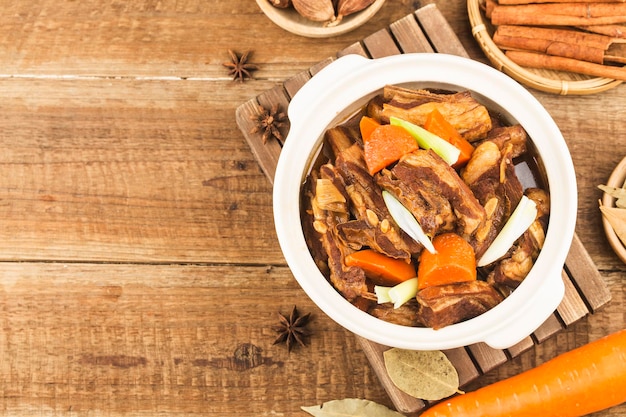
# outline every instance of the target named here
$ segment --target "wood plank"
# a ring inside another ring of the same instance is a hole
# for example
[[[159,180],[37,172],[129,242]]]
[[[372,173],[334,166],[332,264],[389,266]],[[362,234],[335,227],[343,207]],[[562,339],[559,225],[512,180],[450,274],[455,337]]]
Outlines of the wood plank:
[[[272,218],[271,187],[242,136],[240,126],[233,120],[236,108],[249,97],[249,91],[235,83],[224,89],[223,82],[169,80],[89,79],[34,79],[0,78],[3,99],[0,105],[0,144],[3,150],[0,156],[0,215],[4,220],[0,232],[0,260],[95,262],[242,262],[242,253],[257,253],[253,262],[282,263],[284,258],[264,219]],[[275,84],[261,81],[258,86],[265,91]],[[250,236],[267,236],[263,239],[251,239]]]
[[[361,42],[356,42],[351,45],[343,49],[337,53],[337,57],[339,57],[351,54],[355,54],[360,55],[365,57],[369,57],[366,50]]]
[[[2,263],[0,267],[0,298],[3,330],[0,336],[0,376],[2,383],[0,406],[3,415],[123,415],[211,416],[230,417],[250,415],[250,410],[274,410],[284,415],[296,417],[300,409],[293,405],[314,405],[320,396],[380,398],[385,395],[364,355],[355,354],[359,348],[353,337],[346,337],[345,331],[317,309],[301,290],[287,267],[243,266],[81,264],[77,263]],[[284,345],[272,345],[277,333],[271,327],[278,324],[277,312],[289,313],[296,297],[299,311],[314,313],[308,328],[313,332],[306,348],[295,348],[290,355]],[[349,363],[351,372],[339,367],[337,363]],[[272,299],[272,303],[258,303],[259,298]],[[328,386],[328,395],[320,392]]]
[[[480,342],[469,346],[468,347],[470,353],[479,367],[482,373],[485,373],[505,363],[508,359],[504,351],[493,348],[484,343]]]
[[[590,256],[585,249],[579,237],[576,234],[573,239],[569,253],[566,262],[568,274],[588,305],[591,311],[595,311],[606,304],[611,300],[611,294],[603,279]]]
[[[428,37],[436,52],[450,54],[465,57],[469,56],[456,34],[448,22],[441,13],[442,12],[432,3],[417,10],[415,14],[421,26]]]
[[[557,309],[559,316],[566,326],[569,326],[589,313],[589,311],[582,298],[576,289],[566,272],[562,271],[562,276],[565,287],[565,293],[563,301],[560,304]]]
[[[458,373],[460,386],[462,387],[480,376],[480,372],[476,367],[466,349],[462,347],[461,348],[449,349],[443,351],[454,366]]]
[[[286,92],[291,100],[300,88],[312,77],[308,70],[306,71],[302,71],[296,75],[286,80],[283,84]]]
[[[310,74],[313,76],[322,69],[332,62],[335,58],[331,57],[327,57],[327,58],[317,63],[311,67],[309,69]]]
[[[373,58],[378,58],[400,54],[401,52],[396,45],[388,29],[384,28],[370,35],[363,40],[363,43],[369,54]]]
[[[530,349],[535,346],[532,337],[528,336],[513,346],[506,349],[506,352],[513,358]]]
[[[121,6],[93,0],[69,2],[61,7],[49,0],[24,0],[17,2],[3,3],[0,24],[5,35],[0,50],[3,74],[27,74],[39,76],[69,75],[91,77],[177,77],[222,80],[227,76],[221,63],[229,60],[227,49],[235,49],[239,54],[251,49],[253,62],[260,66],[254,78],[283,80],[305,68],[302,60],[292,57],[301,57],[315,63],[348,44],[359,40],[372,31],[367,26],[338,37],[327,38],[320,42],[310,42],[306,39],[288,33],[270,22],[262,13],[254,1],[240,2],[233,6],[228,3],[213,0],[206,2],[191,1],[181,2],[170,1],[150,2],[128,1]],[[383,10],[370,22],[379,26],[390,14]],[[279,56],[290,58],[277,60],[276,43],[281,39]],[[411,5],[401,5],[397,9],[411,12]],[[238,24],[231,24],[235,17]]]
[[[550,337],[551,337],[563,329],[562,325],[558,318],[553,313],[533,334],[539,344],[543,342]]]
[[[417,22],[415,15],[408,15],[403,18],[390,24],[390,29],[394,37],[398,43],[403,53],[419,53],[423,52],[432,53],[434,51],[428,39]]]

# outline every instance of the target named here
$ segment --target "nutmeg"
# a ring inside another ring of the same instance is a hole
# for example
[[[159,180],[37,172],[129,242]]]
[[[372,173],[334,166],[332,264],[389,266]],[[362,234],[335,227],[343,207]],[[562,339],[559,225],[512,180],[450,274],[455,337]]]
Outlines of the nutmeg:
[[[321,22],[331,22],[335,20],[335,11],[333,7],[332,0],[292,0],[292,3],[296,11],[301,15],[309,20]]]
[[[376,0],[339,0],[337,8],[337,20],[341,21],[343,17],[344,17],[362,10],[366,8],[372,4]]]

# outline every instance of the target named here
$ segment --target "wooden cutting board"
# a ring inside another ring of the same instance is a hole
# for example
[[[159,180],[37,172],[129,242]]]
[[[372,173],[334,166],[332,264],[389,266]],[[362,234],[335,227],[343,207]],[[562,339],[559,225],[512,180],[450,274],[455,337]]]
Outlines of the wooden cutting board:
[[[278,140],[269,140],[264,144],[260,133],[251,133],[254,126],[252,118],[260,112],[259,105],[269,109],[277,105],[285,112],[291,98],[315,73],[338,57],[353,53],[372,58],[404,53],[437,52],[469,57],[456,35],[435,4],[429,4],[393,23],[387,28],[374,33],[338,52],[336,57],[332,57],[287,80],[283,84],[265,92],[238,107],[236,113],[236,121],[262,169],[272,184],[282,145]],[[450,350],[444,352],[455,366],[459,375],[461,387],[550,337],[588,314],[592,313],[610,301],[610,292],[578,237],[574,236],[571,248],[562,272],[566,290],[565,297],[555,313],[535,332],[516,345],[506,350],[493,349],[483,343]],[[401,391],[391,381],[384,366],[383,353],[388,347],[356,336],[371,365],[398,411],[408,415],[417,414],[429,405]],[[287,136],[289,124],[282,128],[283,136]]]

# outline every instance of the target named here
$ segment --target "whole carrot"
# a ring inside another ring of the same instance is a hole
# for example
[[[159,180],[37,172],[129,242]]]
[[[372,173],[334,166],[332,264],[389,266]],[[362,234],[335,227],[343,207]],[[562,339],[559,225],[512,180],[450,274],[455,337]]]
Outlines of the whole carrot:
[[[618,405],[626,401],[626,328],[610,335],[561,355],[537,367],[510,378],[489,385],[470,393],[462,394],[444,401],[423,412],[420,417],[505,417],[537,416],[546,417],[578,417]]]

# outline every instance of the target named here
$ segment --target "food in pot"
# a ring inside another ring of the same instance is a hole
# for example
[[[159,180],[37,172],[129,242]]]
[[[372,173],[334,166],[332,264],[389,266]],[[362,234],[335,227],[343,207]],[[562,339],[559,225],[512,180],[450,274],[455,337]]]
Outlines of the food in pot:
[[[357,307],[383,320],[403,325],[440,328],[472,318],[489,310],[506,298],[527,276],[542,247],[549,216],[549,196],[532,144],[522,126],[508,124],[495,112],[484,106],[467,91],[455,92],[414,89],[389,85],[347,121],[325,131],[322,149],[302,188],[302,225],[309,249],[318,267],[337,291]]]

